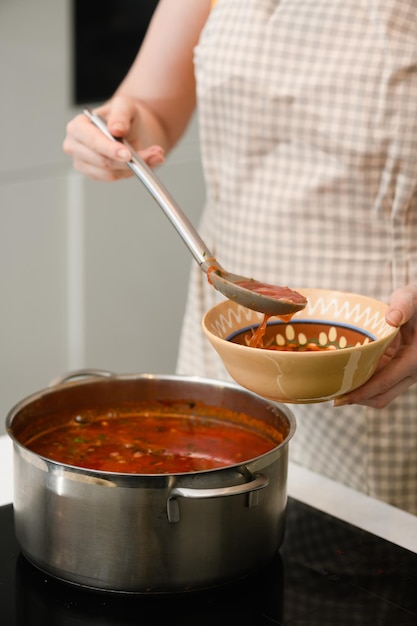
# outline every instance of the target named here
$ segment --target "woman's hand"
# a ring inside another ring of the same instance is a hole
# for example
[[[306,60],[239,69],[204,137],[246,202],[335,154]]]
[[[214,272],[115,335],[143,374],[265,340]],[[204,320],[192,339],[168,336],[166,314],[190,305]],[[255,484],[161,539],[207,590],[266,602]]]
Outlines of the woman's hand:
[[[145,38],[133,63],[111,100],[94,111],[106,120],[109,130],[115,137],[124,137],[151,167],[163,162],[165,154],[175,146],[185,131],[195,109],[196,99],[194,68],[194,49],[210,11],[210,0],[160,0],[148,28]],[[121,144],[109,140],[82,114],[77,116],[68,123],[63,149],[72,158],[75,169],[93,179],[111,181],[133,176],[126,164],[130,157],[128,150]]]
[[[95,180],[108,181],[114,181],[132,176],[132,172],[125,163],[130,160],[130,151],[124,146],[107,138],[100,130],[96,128],[84,114],[79,114],[67,124],[66,135],[63,144],[64,151],[72,158],[74,169]],[[154,145],[145,147],[141,145],[140,137],[147,134],[142,129],[146,112],[142,113],[138,105],[134,99],[124,96],[116,96],[108,103],[96,109],[95,112],[102,116],[107,122],[109,130],[114,136],[124,138],[137,150],[140,156],[152,167],[159,165],[164,161],[164,151],[161,146]]]
[[[348,404],[357,404],[377,408],[382,408],[386,406],[396,397],[417,381],[417,283],[412,283],[395,291],[391,296],[389,303],[389,308],[386,314],[386,320],[391,326],[400,327],[398,334],[381,359],[376,372],[367,383],[354,391],[339,398],[334,401],[334,406],[342,406]]]

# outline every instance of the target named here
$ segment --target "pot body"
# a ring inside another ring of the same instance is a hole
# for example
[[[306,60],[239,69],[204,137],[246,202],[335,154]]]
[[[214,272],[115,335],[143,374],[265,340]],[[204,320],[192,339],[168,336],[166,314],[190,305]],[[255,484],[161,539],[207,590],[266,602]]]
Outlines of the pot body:
[[[14,508],[16,535],[24,555],[39,568],[65,581],[90,588],[129,593],[171,593],[216,586],[249,574],[268,562],[279,548],[284,535],[288,457],[288,445],[295,429],[294,419],[289,409],[271,403],[232,384],[191,377],[142,375],[130,376],[107,375],[103,378],[97,376],[61,382],[24,400],[9,413],[6,423],[8,432],[14,441]],[[62,464],[41,457],[20,444],[19,435],[32,422],[48,423],[48,415],[61,410],[114,406],[127,400],[157,399],[189,399],[244,412],[275,426],[285,433],[284,441],[266,454],[238,465],[207,471],[170,475],[141,475],[94,471]]]

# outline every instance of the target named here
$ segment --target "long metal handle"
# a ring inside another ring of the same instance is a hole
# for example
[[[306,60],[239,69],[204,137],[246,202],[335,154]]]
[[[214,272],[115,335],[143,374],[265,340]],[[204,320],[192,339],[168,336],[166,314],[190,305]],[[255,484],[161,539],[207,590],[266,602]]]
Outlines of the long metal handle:
[[[100,130],[110,139],[121,143],[127,147],[131,153],[131,161],[127,162],[127,165],[144,185],[162,209],[183,240],[202,269],[207,272],[208,268],[214,265],[219,266],[213,255],[208,248],[190,221],[154,172],[136,152],[132,146],[124,139],[114,137],[108,130],[105,120],[100,116],[88,109],[84,109],[84,113],[95,126]]]
[[[169,522],[178,522],[180,518],[179,513],[178,498],[200,499],[224,497],[229,497],[234,495],[249,494],[248,504],[249,508],[258,504],[257,492],[262,489],[268,486],[270,480],[263,474],[259,473],[252,476],[250,481],[246,483],[228,487],[205,489],[184,488],[180,487],[172,489],[167,500],[167,516]]]

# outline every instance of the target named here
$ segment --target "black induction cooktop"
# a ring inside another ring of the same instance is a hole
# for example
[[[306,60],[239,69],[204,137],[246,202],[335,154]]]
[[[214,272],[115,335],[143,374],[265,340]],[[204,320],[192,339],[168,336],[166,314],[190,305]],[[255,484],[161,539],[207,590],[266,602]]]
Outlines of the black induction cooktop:
[[[300,626],[417,626],[417,555],[290,498],[288,503],[286,536],[280,551],[265,568],[245,579],[215,590],[171,596],[130,596],[86,591],[56,580],[38,570],[23,557],[14,536],[12,505],[0,507],[0,625],[5,626],[267,626],[277,625]]]

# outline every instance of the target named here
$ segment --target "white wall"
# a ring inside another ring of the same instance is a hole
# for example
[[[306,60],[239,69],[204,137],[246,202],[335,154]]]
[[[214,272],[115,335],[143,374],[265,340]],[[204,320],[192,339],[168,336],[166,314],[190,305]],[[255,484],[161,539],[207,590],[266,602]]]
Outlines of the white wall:
[[[0,435],[7,411],[25,396],[44,387],[56,376],[78,367],[98,367],[120,372],[173,372],[191,257],[165,216],[136,179],[114,184],[95,183],[75,174],[61,148],[67,120],[77,112],[71,105],[70,0],[0,0],[0,117],[2,144],[0,161]],[[204,197],[196,128],[194,123],[179,146],[158,173],[193,222],[197,224]]]

